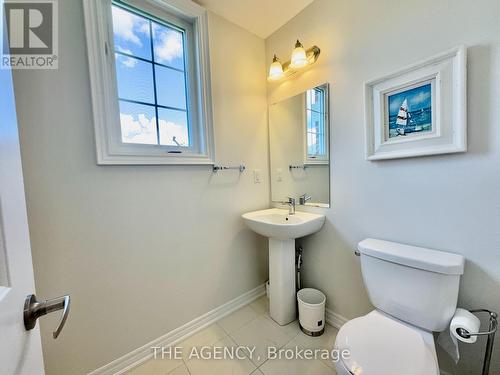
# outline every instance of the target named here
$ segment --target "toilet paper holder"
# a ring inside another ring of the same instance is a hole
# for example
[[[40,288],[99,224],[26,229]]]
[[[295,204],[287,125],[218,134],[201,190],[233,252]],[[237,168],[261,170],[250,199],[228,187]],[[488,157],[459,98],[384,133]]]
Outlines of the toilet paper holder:
[[[471,333],[466,330],[467,329],[459,328],[456,330],[457,334],[464,338],[468,339],[473,336],[488,336],[485,353],[482,375],[489,375],[490,366],[495,334],[497,330],[498,326],[498,314],[489,310],[485,309],[477,309],[475,310],[470,310],[471,313],[485,313],[489,314],[489,327],[487,331]]]

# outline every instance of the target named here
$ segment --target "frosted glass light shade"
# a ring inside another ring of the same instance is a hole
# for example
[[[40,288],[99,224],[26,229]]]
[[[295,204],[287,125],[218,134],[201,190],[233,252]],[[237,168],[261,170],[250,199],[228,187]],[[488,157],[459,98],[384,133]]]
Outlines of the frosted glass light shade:
[[[306,52],[302,44],[297,39],[294,50],[292,52],[290,67],[294,69],[299,69],[304,67],[309,64],[308,63]]]
[[[270,67],[269,72],[269,77],[267,77],[271,80],[277,80],[281,79],[284,75],[283,69],[282,65],[275,55],[273,59],[273,62]]]

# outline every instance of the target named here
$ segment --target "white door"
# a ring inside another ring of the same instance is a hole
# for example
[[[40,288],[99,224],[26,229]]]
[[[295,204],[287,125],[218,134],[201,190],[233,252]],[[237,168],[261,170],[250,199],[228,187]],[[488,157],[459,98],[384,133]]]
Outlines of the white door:
[[[23,311],[26,296],[34,293],[34,280],[28,226],[18,133],[11,70],[0,69],[0,374],[5,375],[43,375],[44,371],[42,355],[40,334],[38,326],[29,331],[24,328]],[[0,7],[4,2],[0,0]]]

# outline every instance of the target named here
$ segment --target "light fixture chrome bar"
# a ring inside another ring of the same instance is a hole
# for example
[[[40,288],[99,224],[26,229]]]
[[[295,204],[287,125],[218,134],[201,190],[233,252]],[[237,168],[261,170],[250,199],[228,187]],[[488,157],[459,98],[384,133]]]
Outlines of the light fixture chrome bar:
[[[213,168],[213,172],[215,173],[219,171],[226,170],[239,170],[240,173],[244,172],[246,168],[246,166],[242,164],[241,164],[237,166],[232,166],[214,165]]]
[[[315,45],[306,50],[306,55],[308,62],[309,65],[314,64],[318,59],[321,51],[319,47]],[[285,76],[289,75],[297,71],[290,67],[290,65],[291,61],[289,60],[283,63],[282,62],[283,70]]]
[[[311,65],[315,63],[318,59],[321,52],[320,48],[318,46],[314,45],[306,50],[306,56],[308,63],[308,65]],[[279,79],[287,78],[288,77],[300,71],[300,69],[298,70],[294,69],[290,66],[291,62],[291,60],[289,60],[281,64],[283,73],[281,77]],[[268,79],[272,81],[273,79],[269,78]]]

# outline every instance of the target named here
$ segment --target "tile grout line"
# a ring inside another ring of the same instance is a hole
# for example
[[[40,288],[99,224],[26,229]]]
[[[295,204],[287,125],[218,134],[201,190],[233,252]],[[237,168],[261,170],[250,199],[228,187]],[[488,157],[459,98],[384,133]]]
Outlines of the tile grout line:
[[[206,344],[200,344],[203,345],[215,345],[217,342],[228,339],[231,344],[239,345],[233,334],[237,332],[253,322],[257,319],[262,318],[270,321],[275,324],[276,324],[269,315],[268,311],[257,310],[255,307],[249,306],[255,314],[255,316],[237,328],[230,331],[226,329],[218,322],[214,323],[221,331],[224,335],[212,343],[207,342]],[[253,365],[254,369],[250,371],[247,375],[254,375],[265,374],[262,369],[270,359],[266,358],[260,365],[256,365],[249,357],[247,352],[245,358]],[[186,368],[188,375],[192,374],[188,366],[189,360],[183,357],[182,360],[182,364],[171,370],[167,375],[172,373],[177,370],[182,366]],[[276,348],[281,349],[288,345],[299,336],[301,332],[299,330],[283,344]],[[334,374],[332,367],[323,360],[318,361],[323,365],[323,368],[327,369]],[[284,325],[279,327],[285,327]]]
[[[259,311],[254,307],[250,304],[248,305],[256,314],[256,316],[241,326],[237,329],[235,329],[232,333],[228,333],[228,335],[237,345],[241,345],[235,340],[237,339],[231,335],[242,329],[257,319],[263,316],[266,318],[270,315],[268,311]],[[250,358],[249,359],[248,354],[246,357],[255,368],[249,375],[253,374],[260,370],[260,368],[264,363],[268,361],[267,357],[266,360],[260,365],[256,365],[254,361]]]
[[[222,327],[217,321],[214,325],[218,325],[222,330],[225,334],[224,336],[220,338],[212,344],[214,345],[218,342],[225,339],[229,339],[233,344],[239,345],[236,341],[227,330]],[[245,357],[255,368],[248,374],[246,375],[250,375],[252,374],[258,370],[258,368],[250,359],[246,354]],[[191,375],[191,371],[189,370],[188,363],[191,360],[186,360],[182,358],[183,363],[187,370],[190,375]],[[261,315],[257,314],[257,316],[253,318],[249,321],[234,331],[236,331],[242,328],[252,321],[256,319]]]
[[[277,349],[281,349],[283,348],[296,338],[299,335],[300,331],[288,341],[280,347]],[[269,361],[269,358],[266,358],[266,359],[261,365],[257,366],[257,368],[259,371],[261,367]],[[265,315],[264,313],[263,315]],[[289,324],[291,324],[290,322]]]
[[[191,347],[191,351],[194,347],[206,346],[210,346],[214,345],[218,342],[225,339],[226,338],[230,337],[228,333],[223,329],[224,328],[217,323],[219,322],[216,322],[206,328],[216,325],[217,326],[224,332],[224,336],[221,337],[216,339],[212,342],[213,341],[208,341],[200,343],[200,345],[195,346]],[[189,361],[190,363],[190,359],[186,360],[184,356],[183,356],[182,360],[186,366],[186,368]],[[179,343],[180,346],[181,344],[186,341],[184,341]],[[189,337],[188,339],[185,340],[189,340]]]
[[[218,322],[213,323],[224,333],[224,336],[219,338],[212,343],[200,344],[203,345],[213,345],[222,340],[228,339],[233,344],[240,345],[234,336],[234,334],[253,322],[257,319],[262,318],[270,321],[275,324],[277,324],[270,316],[268,311],[264,311],[249,304],[248,306],[256,315],[236,329],[230,330],[225,328]],[[249,375],[256,374],[264,374],[262,367],[271,360],[267,357],[260,365],[256,365],[249,357],[247,352],[245,356],[248,361],[254,366],[253,370],[249,372]],[[187,372],[191,375],[188,365],[189,361],[188,357],[182,357],[182,364],[177,367],[168,373],[167,375],[177,370],[182,366],[185,366]],[[276,348],[280,349],[284,348],[300,335],[300,330],[292,335],[286,342]],[[331,367],[323,361],[319,361],[328,369],[331,370]],[[284,325],[279,327],[285,327]],[[288,324],[294,323],[292,322]]]
[[[260,315],[259,313],[256,314],[258,315],[247,322],[245,323],[241,326],[231,332],[228,331],[221,326],[221,327],[227,334],[229,336],[238,344],[235,339],[231,336],[231,334],[237,331],[238,331],[244,327],[245,327],[252,322],[257,319]]]

